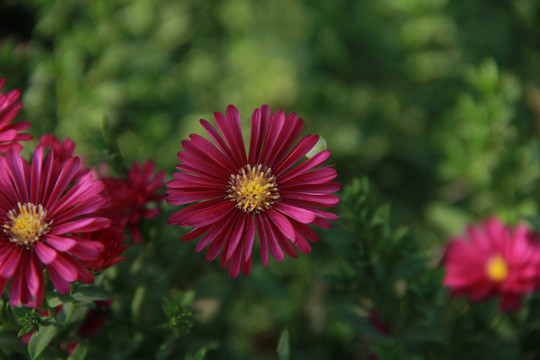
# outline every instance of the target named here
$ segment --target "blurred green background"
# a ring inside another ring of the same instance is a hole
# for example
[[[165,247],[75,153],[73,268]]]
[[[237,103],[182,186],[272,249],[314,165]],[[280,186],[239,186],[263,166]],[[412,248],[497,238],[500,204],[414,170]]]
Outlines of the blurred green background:
[[[379,198],[392,204],[391,220],[394,225],[415,229],[419,246],[435,263],[448,236],[459,234],[467,222],[496,213],[511,222],[536,215],[540,193],[539,139],[540,127],[540,3],[535,0],[291,0],[261,1],[233,0],[200,1],[194,0],[1,0],[0,5],[0,76],[7,79],[4,89],[20,88],[24,105],[18,119],[32,122],[31,133],[37,138],[45,132],[76,140],[78,152],[94,164],[112,159],[115,141],[126,164],[152,158],[160,169],[172,174],[181,142],[192,132],[202,133],[199,118],[210,120],[214,111],[224,112],[228,103],[238,106],[247,130],[252,110],[263,104],[297,114],[306,121],[306,133],[316,133],[325,137],[342,184],[348,185],[355,178],[367,175]],[[183,273],[161,283],[162,290],[195,288],[198,297],[220,303],[219,319],[206,324],[206,335],[222,339],[216,358],[273,358],[280,331],[288,327],[297,359],[325,358],[336,351],[344,358],[358,358],[354,337],[342,322],[328,320],[325,310],[330,286],[324,276],[339,266],[340,246],[332,232],[318,231],[322,239],[310,255],[264,268],[258,263],[250,277],[232,281],[213,264],[203,264],[203,255],[193,255],[194,244],[179,244],[180,230],[164,228],[165,215],[159,229],[148,227],[155,238],[155,248],[166,247],[167,261],[182,262],[171,269]]]

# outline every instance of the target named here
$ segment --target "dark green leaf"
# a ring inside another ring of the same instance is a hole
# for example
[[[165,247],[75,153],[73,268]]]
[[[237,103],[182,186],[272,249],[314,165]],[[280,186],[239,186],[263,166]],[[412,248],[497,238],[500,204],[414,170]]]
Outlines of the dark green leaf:
[[[36,359],[47,347],[54,338],[58,332],[58,328],[52,325],[50,326],[40,327],[40,329],[32,335],[28,344],[28,352],[31,358],[32,359]]]

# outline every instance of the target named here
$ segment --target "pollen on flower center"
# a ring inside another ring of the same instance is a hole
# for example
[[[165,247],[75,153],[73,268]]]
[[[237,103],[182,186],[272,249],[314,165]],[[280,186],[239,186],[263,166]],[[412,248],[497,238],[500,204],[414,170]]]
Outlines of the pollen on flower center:
[[[507,278],[508,274],[508,268],[507,264],[501,255],[495,255],[487,262],[486,269],[487,276],[493,281],[498,282],[502,281]]]
[[[46,218],[47,212],[41,204],[37,205],[30,203],[26,203],[24,204],[18,203],[16,208],[9,211],[7,215],[8,218],[3,225],[4,231],[9,237],[11,242],[28,247],[40,239],[42,235],[46,234],[52,221],[47,222]]]
[[[236,207],[246,212],[259,212],[268,209],[279,197],[278,189],[275,177],[271,174],[271,169],[258,164],[254,166],[248,165],[244,166],[237,174],[232,174],[229,181],[228,198],[237,202]]]

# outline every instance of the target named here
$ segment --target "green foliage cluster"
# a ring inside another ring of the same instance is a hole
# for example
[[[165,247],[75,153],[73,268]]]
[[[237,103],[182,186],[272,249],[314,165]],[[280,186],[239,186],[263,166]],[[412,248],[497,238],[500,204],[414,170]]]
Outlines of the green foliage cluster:
[[[0,301],[0,359],[32,358],[55,359],[67,356],[58,339],[79,341],[71,359],[113,358],[118,359],[330,359],[479,359],[536,358],[540,323],[539,298],[533,296],[521,312],[500,316],[496,302],[477,304],[450,298],[441,284],[443,273],[440,262],[448,236],[460,234],[466,224],[494,214],[511,223],[527,220],[539,228],[540,169],[539,156],[540,116],[540,4],[534,0],[489,0],[467,1],[429,0],[278,0],[269,2],[241,0],[198,1],[194,0],[7,0],[0,3],[0,77],[6,77],[5,89],[20,88],[24,105],[17,119],[31,121],[30,132],[37,138],[46,132],[76,140],[78,152],[94,165],[106,161],[121,175],[133,160],[153,159],[159,168],[172,173],[181,141],[191,133],[203,133],[197,121],[234,103],[240,110],[246,130],[251,111],[263,104],[297,114],[306,121],[306,131],[324,136],[344,188],[337,212],[341,217],[332,231],[317,231],[321,239],[311,254],[263,267],[255,258],[251,275],[231,281],[216,263],[205,263],[193,244],[180,243],[181,230],[166,226],[166,218],[175,210],[164,204],[161,217],[141,223],[145,241],[126,250],[128,259],[99,276],[96,287],[73,286],[71,295],[61,297],[49,287],[47,297],[49,307],[63,306],[44,315],[23,308],[10,309],[5,294]],[[108,323],[96,336],[82,339],[76,334],[94,300],[115,299],[107,313]],[[34,331],[28,348],[16,337]]]

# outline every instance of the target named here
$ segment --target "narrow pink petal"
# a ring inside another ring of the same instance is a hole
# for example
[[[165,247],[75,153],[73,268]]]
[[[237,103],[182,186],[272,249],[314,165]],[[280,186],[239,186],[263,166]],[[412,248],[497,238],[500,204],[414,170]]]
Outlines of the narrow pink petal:
[[[208,157],[219,165],[225,167],[231,173],[237,171],[236,165],[232,162],[230,158],[226,156],[220,151],[210,141],[203,137],[197,134],[191,134],[190,138],[192,142],[192,145],[190,144],[191,151],[197,152]],[[183,147],[187,150],[189,148]]]
[[[28,289],[32,295],[36,296],[39,291],[40,286],[42,286],[42,276],[43,272],[41,263],[39,262],[37,258],[33,253],[29,253],[25,258],[25,262],[24,267],[25,265],[27,271],[26,278],[27,285]]]
[[[199,211],[207,209],[223,203],[223,199],[214,199],[191,205],[174,213],[174,214],[169,217],[167,222],[169,225],[190,226],[189,221],[192,214]]]
[[[256,224],[258,232],[259,242],[261,260],[264,266],[268,266],[268,245],[267,236],[265,230],[265,228],[262,223],[262,216],[255,216]]]
[[[247,276],[250,272],[252,268],[252,257],[250,257],[246,260],[244,259],[242,263],[242,273]]]
[[[217,145],[224,154],[229,158],[234,161],[234,156],[229,146],[225,142],[215,127],[211,125],[207,120],[201,119],[200,122],[203,127],[207,132],[211,138]],[[240,167],[244,165],[235,164]]]
[[[281,131],[283,128],[285,121],[285,116],[283,111],[279,110],[271,116],[269,123],[268,130],[267,134],[265,136],[265,140],[261,154],[260,163],[265,164],[271,164],[271,161],[276,153],[274,147],[279,140],[283,141],[285,139],[279,139]]]
[[[42,180],[42,169],[43,161],[32,161],[31,178],[30,197],[30,201],[35,204],[39,204],[41,201],[40,184]],[[38,146],[35,150],[35,152],[42,152],[43,148]],[[38,154],[37,158],[41,160],[42,158],[42,154]]]
[[[271,151],[273,155],[270,161],[270,167],[273,168],[277,166],[287,153],[301,133],[304,127],[304,123],[303,120],[299,119],[295,113],[290,113],[286,118],[284,127],[279,135],[280,139],[275,146]]]
[[[58,253],[56,260],[48,266],[54,268],[62,278],[69,282],[74,282],[77,278],[77,273],[78,273],[76,268],[70,261],[66,259],[69,255],[65,255],[61,253]]]
[[[199,242],[196,247],[196,253],[201,251],[216,238],[221,236],[223,236],[219,234],[226,233],[222,230],[227,229],[232,229],[237,220],[240,215],[240,212],[233,212],[231,216],[230,216],[223,222],[217,222],[211,225],[208,231]]]
[[[244,262],[247,262],[252,256],[252,251],[254,243],[256,229],[255,228],[255,222],[253,214],[249,213],[247,216],[246,225],[244,233],[244,237],[243,242],[245,247],[244,254]],[[241,268],[244,269],[244,267]]]
[[[308,159],[302,163],[295,167],[285,174],[280,177],[280,181],[285,182],[288,180],[306,172],[324,163],[329,158],[331,154],[329,150],[324,150]]]
[[[171,205],[183,205],[203,200],[206,200],[219,197],[223,198],[227,195],[226,191],[222,189],[217,190],[195,191],[183,191],[180,193],[176,192],[174,198],[169,198],[167,202]]]
[[[305,254],[307,254],[311,252],[311,247],[310,245],[304,237],[299,231],[296,231],[295,241],[294,239],[293,243],[299,251]]]
[[[285,201],[290,199],[300,203],[312,206],[321,207],[332,207],[339,203],[339,199],[336,195],[328,194],[307,194],[305,193],[281,192],[280,195]]]
[[[251,123],[251,130],[249,150],[248,159],[248,164],[254,164],[258,163],[259,159],[259,149],[262,143],[262,135],[264,132],[263,120],[261,119],[262,113],[262,108],[260,109],[255,109],[252,114]],[[262,106],[268,108],[269,113],[269,108],[265,105]]]
[[[242,252],[243,248],[242,246],[238,246],[234,252],[234,253],[231,257],[230,255],[229,270],[229,275],[231,278],[235,278],[239,275],[242,261]]]
[[[210,227],[211,226],[207,226],[203,227],[195,228],[181,237],[181,241],[186,242],[192,241],[193,240],[197,238],[206,232]]]
[[[58,272],[54,267],[50,265],[46,265],[47,271],[52,282],[54,287],[57,289],[59,293],[65,295],[69,293],[70,291],[70,282],[66,281]]]
[[[235,225],[230,239],[229,246],[226,248],[227,252],[226,256],[226,260],[229,260],[237,248],[243,248],[242,244],[239,246],[241,238],[242,240],[245,226],[247,218],[248,217],[240,215]]]
[[[315,215],[313,212],[303,208],[292,206],[282,202],[281,202],[274,205],[272,208],[300,222],[305,224],[310,223],[315,219]]]
[[[226,168],[215,160],[202,153],[199,151],[192,151],[197,148],[194,147],[190,141],[185,140],[181,142],[183,146],[186,150],[182,151],[177,154],[177,158],[185,165],[190,166],[197,169],[201,172],[211,172],[222,177],[226,177],[231,174],[231,171]]]
[[[262,225],[264,229],[264,233],[266,234],[266,238],[270,252],[272,255],[278,262],[283,260],[284,256],[283,250],[279,246],[277,242],[276,237],[272,228],[270,224],[270,220],[267,216],[266,217],[267,213],[263,213],[259,218]]]
[[[294,258],[298,256],[292,245],[282,232],[281,230],[276,227],[272,222],[271,225],[275,236],[281,246],[281,247],[285,252],[288,255]],[[292,238],[291,241],[295,241],[295,237]]]
[[[108,226],[110,220],[106,218],[102,217],[95,217],[91,218],[83,218],[57,225],[53,227],[55,234],[63,234],[79,232],[90,232],[102,229]]]
[[[294,223],[294,225],[295,229],[301,233],[305,238],[311,242],[317,242],[319,239],[315,231],[308,226],[304,224],[300,223],[296,222],[298,223]]]
[[[340,190],[342,186],[340,183],[334,182],[329,182],[321,184],[315,184],[309,183],[299,184],[295,182],[291,181],[284,184],[280,184],[280,191],[293,192],[302,192],[315,194],[322,193],[333,193]]]
[[[9,141],[13,140],[16,136],[17,135],[17,131],[15,130],[4,130],[0,132],[0,141],[6,142],[4,141]]]
[[[221,259],[221,265],[223,269],[226,264],[226,252],[234,227],[234,223],[230,225],[222,228],[220,232],[216,235],[214,240],[210,245],[207,251],[205,258],[206,261],[211,261],[215,259],[219,254],[219,253],[223,247]],[[235,222],[238,221],[239,215],[237,215],[234,219]]]
[[[316,218],[311,224],[312,225],[318,226],[324,228],[324,229],[328,229],[332,228],[332,224],[328,220],[317,217]]]
[[[278,212],[270,208],[266,213],[271,220],[271,224],[277,226],[275,227],[288,238],[294,241],[295,234],[293,226],[290,222],[285,216]]]
[[[202,210],[200,210],[192,214],[188,221],[190,226],[198,227],[208,225],[220,220],[226,216],[230,215],[231,212],[234,208],[234,203],[229,201],[221,201],[221,203],[214,205]]]
[[[235,163],[236,167],[240,167],[247,162],[243,140],[243,137],[241,132],[240,121],[237,110],[232,105],[227,108],[227,116],[217,112],[214,113],[214,119],[217,126],[223,135],[226,142],[232,153],[232,159]],[[232,113],[236,110],[236,116]],[[234,110],[230,109],[234,108]]]
[[[311,184],[323,184],[331,181],[336,178],[337,172],[329,166],[320,168],[298,175],[294,178],[288,179],[289,172],[277,180],[280,185],[283,182],[288,182],[292,185]]]
[[[0,265],[0,276],[6,279],[12,277],[18,268],[22,266],[21,261],[22,255],[25,250],[23,247],[14,245],[9,250],[9,254],[5,257]]]
[[[33,248],[35,252],[39,259],[42,263],[47,265],[50,264],[56,260],[57,253],[54,249],[50,247],[44,242],[39,241],[35,243],[34,242]]]
[[[44,242],[61,252],[65,252],[69,250],[76,245],[76,240],[75,240],[71,238],[62,236],[58,236],[54,234],[47,234],[46,236],[45,234]]]
[[[81,260],[86,261],[93,261],[99,257],[100,253],[104,251],[104,246],[101,242],[79,238],[76,242],[76,245],[70,249],[69,253],[74,256]]]
[[[48,196],[44,195],[47,199],[46,204],[43,206],[48,209],[52,209],[56,204],[58,200],[69,184],[73,179],[79,168],[80,161],[78,157],[74,157],[69,159],[64,163],[60,172],[58,175],[56,183],[53,188],[51,192]],[[50,152],[49,155],[50,157],[53,152]]]
[[[289,168],[302,158],[314,147],[317,142],[319,138],[317,135],[309,135],[300,140],[300,141],[285,158],[275,170],[274,173],[278,177]]]
[[[17,306],[21,303],[23,283],[24,281],[24,268],[25,267],[21,266],[16,269],[17,270],[14,274],[11,279],[10,294],[9,292],[10,298],[10,302],[11,306]]]

